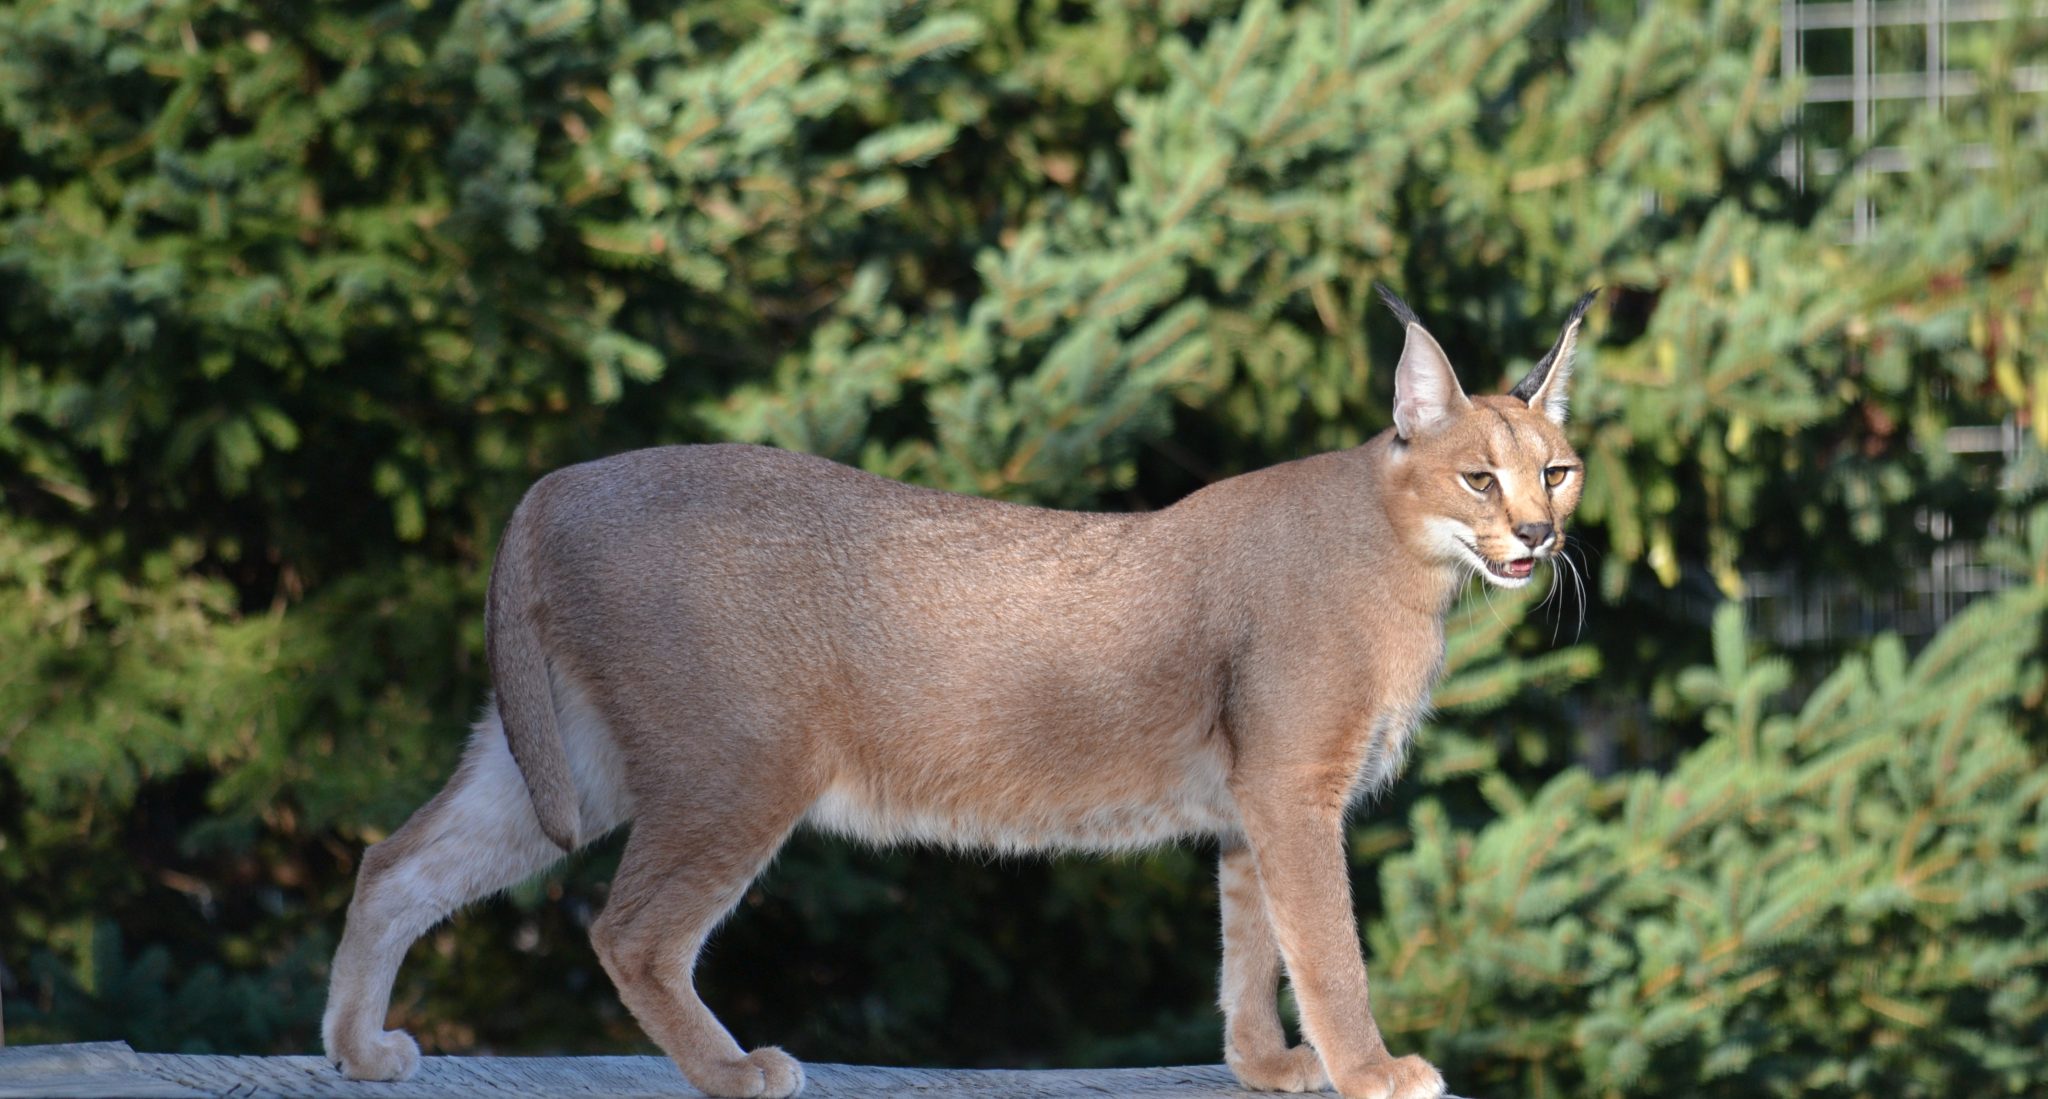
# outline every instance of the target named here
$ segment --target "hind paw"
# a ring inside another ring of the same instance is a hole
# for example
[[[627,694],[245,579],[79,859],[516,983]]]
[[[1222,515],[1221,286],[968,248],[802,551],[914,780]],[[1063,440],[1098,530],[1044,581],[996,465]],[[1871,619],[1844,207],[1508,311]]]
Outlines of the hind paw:
[[[1319,1056],[1312,1047],[1302,1044],[1283,1050],[1262,1055],[1242,1055],[1227,1050],[1226,1059],[1229,1068],[1244,1087],[1251,1090],[1289,1092],[1321,1091],[1329,1085]]]

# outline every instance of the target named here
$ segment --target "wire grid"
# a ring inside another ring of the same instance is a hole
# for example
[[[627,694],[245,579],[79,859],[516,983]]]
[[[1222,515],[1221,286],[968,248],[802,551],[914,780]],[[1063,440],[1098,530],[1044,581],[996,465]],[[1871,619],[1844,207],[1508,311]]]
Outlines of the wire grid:
[[[1877,107],[1881,103],[1917,100],[1939,119],[1950,97],[1974,94],[1980,82],[1976,72],[1950,68],[1949,41],[1952,26],[2001,20],[2011,11],[2007,0],[1846,0],[1842,2],[1782,1],[1781,74],[1806,76],[1798,113],[1818,105],[1847,104],[1850,125],[1845,148],[1809,147],[1804,126],[1795,125],[1780,154],[1779,173],[1803,189],[1809,172],[1821,177],[1847,170],[1863,174],[1901,172],[1910,166],[1905,149],[1872,145]],[[1929,511],[1917,517],[1922,529],[1937,542],[1932,554],[1899,591],[1873,595],[1848,582],[1805,578],[1784,570],[1752,571],[1744,574],[1744,604],[1752,629],[1783,647],[1813,646],[1890,630],[1913,640],[1929,637],[1976,598],[2011,586],[2016,579],[1983,561],[1980,546],[1952,538],[1950,517]],[[1974,454],[2010,466],[2022,442],[2018,421],[2009,417],[2002,425],[1952,428],[1938,444],[1955,454]],[[1880,71],[1877,45],[1881,28],[1916,28],[1921,31],[1920,65],[1900,71]],[[1848,31],[1848,73],[1808,74],[1808,31]],[[1868,188],[1860,188],[1846,231],[1851,242],[1867,240],[1879,214]],[[1988,168],[1995,158],[1990,146],[1964,144],[1951,152],[1963,167]],[[2018,69],[2014,83],[2021,92],[2048,92],[2048,65]]]
[[[1949,29],[1957,25],[1994,22],[2010,15],[2008,0],[1851,0],[1820,3],[1782,0],[1781,73],[1807,75],[1799,112],[1810,106],[1844,104],[1849,106],[1851,148],[1808,148],[1798,126],[1780,153],[1780,173],[1803,189],[1809,169],[1816,175],[1831,175],[1847,169],[1863,174],[1906,171],[1909,163],[1905,149],[1868,145],[1876,131],[1872,121],[1878,104],[1918,100],[1939,118],[1950,96],[1972,95],[1980,86],[1977,72],[1949,67]],[[1901,71],[1878,71],[1876,45],[1881,28],[1919,27],[1924,41],[1919,66]],[[1807,32],[1845,30],[1851,35],[1848,74],[1809,74]],[[1866,187],[1856,200],[1848,229],[1852,241],[1867,239],[1878,218],[1874,202]],[[2048,92],[2048,65],[2024,65],[2013,74],[2016,89],[2028,93]],[[1978,168],[1991,166],[1995,156],[1988,145],[1976,143],[1959,147],[1953,154],[1963,166]]]

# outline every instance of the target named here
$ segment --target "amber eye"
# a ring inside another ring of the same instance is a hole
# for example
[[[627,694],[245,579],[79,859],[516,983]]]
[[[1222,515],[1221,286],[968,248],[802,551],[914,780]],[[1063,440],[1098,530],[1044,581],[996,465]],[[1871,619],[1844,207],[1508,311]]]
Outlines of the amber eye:
[[[1560,486],[1567,478],[1570,471],[1569,467],[1550,467],[1545,470],[1545,483],[1552,488]]]
[[[1483,493],[1488,491],[1493,486],[1495,478],[1490,472],[1469,472],[1462,474],[1464,482],[1475,491]]]

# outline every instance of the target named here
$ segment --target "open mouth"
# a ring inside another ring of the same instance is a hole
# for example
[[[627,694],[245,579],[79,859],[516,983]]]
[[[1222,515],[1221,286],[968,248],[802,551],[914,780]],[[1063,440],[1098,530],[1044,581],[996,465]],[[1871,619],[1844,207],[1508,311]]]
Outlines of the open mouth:
[[[1532,575],[1535,562],[1535,558],[1524,558],[1503,563],[1487,562],[1488,569],[1498,575],[1506,578],[1525,579]]]
[[[1528,579],[1532,575],[1537,559],[1532,556],[1504,562],[1496,561],[1479,552],[1476,546],[1461,539],[1457,539],[1470,553],[1472,558],[1482,564],[1486,570],[1494,576],[1502,579],[1519,581]]]

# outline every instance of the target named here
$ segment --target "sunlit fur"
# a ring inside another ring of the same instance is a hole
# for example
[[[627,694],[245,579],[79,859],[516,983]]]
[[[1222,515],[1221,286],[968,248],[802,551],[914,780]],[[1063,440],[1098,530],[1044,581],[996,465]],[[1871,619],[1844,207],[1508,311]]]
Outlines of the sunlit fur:
[[[1297,1091],[1332,1085],[1353,1099],[1436,1099],[1444,1081],[1425,1060],[1389,1053],[1373,1018],[1350,894],[1344,823],[1350,807],[1394,778],[1442,666],[1444,614],[1473,571],[1507,584],[1492,566],[1535,553],[1513,537],[1516,522],[1562,523],[1579,497],[1578,476],[1549,491],[1541,470],[1573,459],[1558,428],[1576,318],[1519,397],[1466,398],[1422,325],[1411,322],[1396,379],[1400,427],[1358,447],[1225,479],[1153,514],[1055,512],[914,488],[814,457],[748,446],[660,447],[572,467],[543,478],[520,503],[499,546],[486,615],[495,696],[449,786],[365,857],[332,973],[323,1034],[328,1055],[350,1077],[397,1081],[415,1072],[420,1052],[410,1036],[382,1028],[406,947],[452,910],[513,884],[630,820],[632,832],[592,943],[627,1008],[694,1086],[714,1096],[783,1097],[803,1087],[802,1066],[779,1048],[741,1049],[695,992],[692,971],[706,940],[794,829],[805,824],[863,840],[1002,850],[1124,850],[1201,835],[1221,844],[1225,1060],[1248,1088]],[[1305,1044],[1288,1045],[1275,1001],[1283,970],[1296,992]],[[1498,481],[1493,494],[1462,488],[1459,477],[1483,469]]]

